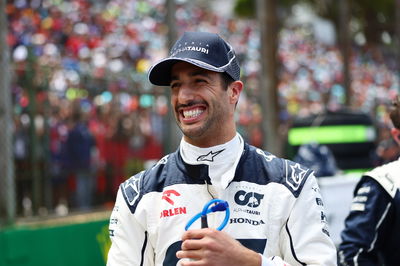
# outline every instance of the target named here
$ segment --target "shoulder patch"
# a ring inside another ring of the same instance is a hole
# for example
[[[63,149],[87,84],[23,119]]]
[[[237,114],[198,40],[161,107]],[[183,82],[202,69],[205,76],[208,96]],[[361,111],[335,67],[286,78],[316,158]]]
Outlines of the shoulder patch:
[[[397,190],[399,190],[400,186],[400,179],[396,176],[398,172],[398,168],[400,165],[398,160],[376,168],[370,171],[365,173],[364,176],[368,176],[376,180],[388,193],[392,198],[394,198],[396,194]]]
[[[140,193],[141,185],[140,185],[142,177],[144,173],[144,171],[143,171],[138,174],[130,178],[121,185],[121,189],[124,197],[131,210],[136,204],[140,196]]]
[[[157,162],[151,169],[153,169],[160,165],[165,165],[168,161],[169,154],[167,155],[166,155]]]
[[[302,166],[298,163],[296,163],[291,161],[285,160],[286,174],[285,180],[286,184],[290,186],[294,191],[297,191],[300,187],[304,179],[308,174],[309,170],[303,166]]]
[[[272,154],[267,154],[262,150],[258,148],[257,147],[256,152],[260,155],[264,157],[264,158],[267,162],[271,162],[275,157],[276,159],[276,156]]]

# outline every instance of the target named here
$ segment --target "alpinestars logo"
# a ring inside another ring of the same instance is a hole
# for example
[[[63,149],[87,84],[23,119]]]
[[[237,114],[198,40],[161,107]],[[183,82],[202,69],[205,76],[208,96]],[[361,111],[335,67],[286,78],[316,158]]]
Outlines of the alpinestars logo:
[[[286,183],[294,189],[292,190],[297,190],[300,186],[307,173],[307,169],[305,169],[301,168],[300,164],[296,163],[289,163],[287,162],[289,167],[288,170],[289,170],[287,175],[286,178]]]
[[[215,152],[211,151],[208,153],[204,155],[199,156],[197,159],[197,161],[207,161],[212,162],[214,161],[214,157],[215,157],[219,154],[225,150],[224,148],[223,150],[217,151]]]
[[[254,208],[258,207],[261,203],[261,201],[265,195],[253,192],[247,192],[243,190],[240,190],[235,194],[234,199],[235,201],[238,205],[251,207]]]

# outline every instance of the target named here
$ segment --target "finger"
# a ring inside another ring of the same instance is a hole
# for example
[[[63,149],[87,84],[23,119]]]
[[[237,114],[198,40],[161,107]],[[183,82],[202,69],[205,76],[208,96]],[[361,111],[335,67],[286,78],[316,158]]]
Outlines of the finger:
[[[202,248],[204,244],[202,240],[200,239],[187,239],[182,242],[181,247],[182,250],[197,250]]]
[[[187,239],[200,239],[209,234],[213,232],[213,229],[207,228],[203,228],[205,229],[194,229],[186,231],[182,236],[182,240],[184,241]]]
[[[187,251],[181,250],[176,253],[176,257],[180,259],[186,259],[197,260],[201,260],[202,258],[201,254],[203,253],[199,250],[189,250]]]
[[[185,266],[193,266],[204,265],[204,262],[197,260],[183,259],[178,262],[181,263],[176,265]]]

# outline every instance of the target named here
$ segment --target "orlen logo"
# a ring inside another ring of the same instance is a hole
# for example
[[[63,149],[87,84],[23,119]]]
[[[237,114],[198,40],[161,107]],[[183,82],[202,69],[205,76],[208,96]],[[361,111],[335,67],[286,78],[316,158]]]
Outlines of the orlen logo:
[[[162,200],[163,199],[165,200],[172,205],[174,205],[174,201],[170,198],[171,194],[175,195],[176,196],[180,196],[180,193],[176,192],[178,191],[172,190],[167,190],[163,192]]]
[[[247,192],[243,190],[240,190],[235,194],[234,199],[237,204],[242,206],[246,206],[250,207],[255,208],[259,206],[261,202],[261,198],[262,200],[264,196],[265,195],[253,192]]]
[[[182,214],[186,214],[186,207],[175,207],[177,208],[165,209],[167,210],[162,210],[160,214],[160,218],[167,217],[169,217]],[[174,190],[167,190],[163,192],[162,199],[166,201],[170,204],[173,205],[175,204],[173,200],[171,198],[172,195],[177,197],[181,196],[179,195],[181,194]]]

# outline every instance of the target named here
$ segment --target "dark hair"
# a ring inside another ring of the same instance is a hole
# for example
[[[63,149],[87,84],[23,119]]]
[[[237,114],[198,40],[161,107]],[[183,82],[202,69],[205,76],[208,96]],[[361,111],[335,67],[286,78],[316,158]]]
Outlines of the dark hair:
[[[393,103],[393,107],[389,115],[390,115],[391,120],[395,128],[400,129],[400,96],[397,96],[394,102]]]
[[[221,77],[222,87],[226,90],[227,90],[229,85],[234,82],[234,80],[230,75],[225,72],[223,72],[222,74],[221,72]]]

